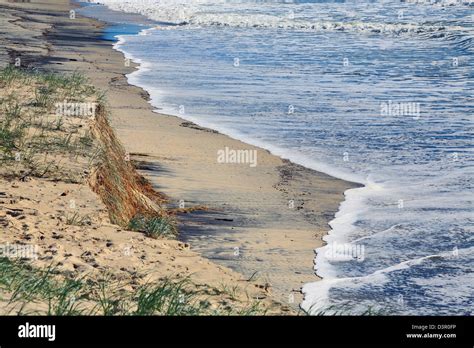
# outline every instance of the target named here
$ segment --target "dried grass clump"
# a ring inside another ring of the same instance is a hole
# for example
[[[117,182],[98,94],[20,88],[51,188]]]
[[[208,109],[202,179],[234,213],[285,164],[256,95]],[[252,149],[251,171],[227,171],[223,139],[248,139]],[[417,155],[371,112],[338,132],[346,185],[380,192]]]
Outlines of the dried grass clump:
[[[161,204],[165,202],[164,197],[156,192],[148,181],[145,180],[136,170],[130,161],[123,147],[118,140],[107,119],[107,112],[103,104],[99,104],[96,114],[96,118],[91,127],[91,132],[94,138],[98,140],[101,145],[102,151],[100,157],[100,161],[91,177],[90,184],[92,188],[101,198],[108,209],[111,222],[125,227],[129,227],[131,221],[138,218],[144,219],[168,218],[168,214]]]

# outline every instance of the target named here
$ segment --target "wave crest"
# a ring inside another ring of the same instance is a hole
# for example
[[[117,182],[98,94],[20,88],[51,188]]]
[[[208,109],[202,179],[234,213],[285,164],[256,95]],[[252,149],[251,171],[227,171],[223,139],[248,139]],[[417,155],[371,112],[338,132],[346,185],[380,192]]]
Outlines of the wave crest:
[[[234,2],[231,6],[226,0],[195,0],[191,2],[183,0],[98,0],[97,2],[105,5],[114,10],[125,12],[141,14],[157,22],[175,25],[183,25],[204,27],[213,26],[251,28],[265,28],[307,30],[321,32],[349,32],[376,33],[396,35],[405,34],[425,34],[435,37],[444,37],[448,33],[466,30],[459,26],[449,26],[440,24],[420,23],[392,23],[357,21],[350,18],[344,21],[322,20],[311,20],[295,18],[293,11],[282,13],[281,8],[278,13],[269,14],[263,13],[256,7],[246,8],[243,4],[240,8]],[[410,0],[415,3],[423,0]],[[468,0],[471,4],[474,0]],[[450,4],[452,0],[447,0]]]

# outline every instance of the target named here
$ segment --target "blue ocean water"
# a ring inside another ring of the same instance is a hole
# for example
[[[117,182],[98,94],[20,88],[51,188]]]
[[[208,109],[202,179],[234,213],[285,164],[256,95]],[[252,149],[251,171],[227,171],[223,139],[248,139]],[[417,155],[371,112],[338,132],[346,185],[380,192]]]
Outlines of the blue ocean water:
[[[389,314],[471,314],[474,300],[473,173],[474,50],[473,1],[329,1],[303,0],[267,1],[101,0],[112,9],[142,14],[155,21],[152,28],[137,35],[121,35],[116,48],[141,64],[141,69],[129,76],[129,81],[148,90],[157,110],[182,117],[262,147],[300,164],[345,179],[364,183],[364,187],[348,191],[325,239],[328,244],[317,250],[315,271],[324,280],[305,285],[303,308],[314,313],[323,309],[360,314],[369,309]]]

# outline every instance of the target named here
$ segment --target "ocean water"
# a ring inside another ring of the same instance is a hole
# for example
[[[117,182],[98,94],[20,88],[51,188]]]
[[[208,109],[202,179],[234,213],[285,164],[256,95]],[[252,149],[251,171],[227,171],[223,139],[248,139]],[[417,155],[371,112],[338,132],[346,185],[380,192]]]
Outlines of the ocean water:
[[[369,311],[387,314],[470,315],[474,304],[473,123],[474,101],[474,1],[427,1],[219,0],[100,0],[112,10],[141,14],[152,20],[152,29],[143,30],[139,35],[121,35],[115,47],[142,66],[129,76],[129,81],[144,88],[150,93],[154,107],[161,112],[176,115],[270,150],[295,162],[340,178],[362,183],[364,187],[348,190],[325,239],[327,245],[315,251],[315,271],[324,280],[304,285],[302,308],[314,314],[320,311],[359,314]]]

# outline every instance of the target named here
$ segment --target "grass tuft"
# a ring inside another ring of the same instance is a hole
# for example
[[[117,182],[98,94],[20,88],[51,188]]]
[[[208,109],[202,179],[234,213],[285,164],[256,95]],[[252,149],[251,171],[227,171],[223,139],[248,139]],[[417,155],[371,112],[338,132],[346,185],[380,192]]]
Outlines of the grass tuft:
[[[197,315],[257,315],[266,313],[260,307],[260,303],[254,303],[247,307],[237,310],[230,308],[211,308],[209,301],[201,297],[188,279],[174,282],[169,279],[162,280],[157,283],[150,283],[132,286],[126,283],[115,280],[113,276],[108,274],[98,279],[83,277],[73,278],[62,275],[55,267],[50,266],[45,269],[37,269],[25,262],[6,258],[0,258],[0,310],[0,314],[70,316],[77,315],[142,315],[182,316]]]
[[[93,87],[87,84],[87,80],[79,74],[63,75],[23,70],[10,66],[4,69],[0,69],[0,84],[2,91],[0,98],[0,152],[1,174],[6,177],[23,179],[27,176],[40,177],[56,180],[77,181],[74,171],[67,172],[58,164],[66,162],[72,167],[81,160],[90,157],[94,152],[94,143],[84,121],[61,115],[52,114],[52,106],[56,103],[68,101],[69,96],[75,100],[87,100],[94,103],[97,92]]]
[[[21,71],[23,70],[18,69],[11,65],[10,65],[5,68],[1,70],[0,71],[0,85],[4,87],[11,85],[14,81],[23,79],[25,74]]]
[[[177,231],[174,222],[170,218],[161,216],[147,217],[139,215],[130,220],[128,227],[130,230],[135,231],[143,232],[148,236],[153,238],[168,237],[176,237]]]
[[[67,225],[78,226],[84,226],[92,224],[88,216],[80,216],[78,212],[74,212],[74,214],[70,215],[66,215],[66,223]]]

